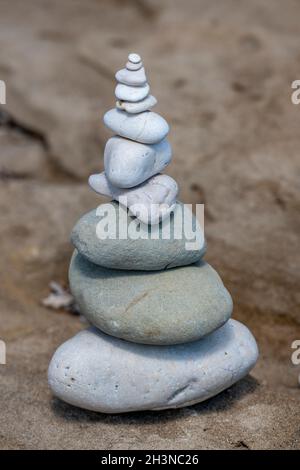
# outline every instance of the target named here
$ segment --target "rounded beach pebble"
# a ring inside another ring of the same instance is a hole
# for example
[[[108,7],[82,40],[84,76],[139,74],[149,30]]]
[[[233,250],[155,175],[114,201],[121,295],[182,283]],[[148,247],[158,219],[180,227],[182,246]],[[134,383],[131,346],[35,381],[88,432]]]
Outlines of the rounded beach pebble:
[[[187,265],[197,262],[204,255],[206,248],[203,232],[192,212],[186,212],[183,218],[183,205],[177,202],[174,212],[165,222],[153,228],[141,223],[137,229],[143,232],[139,238],[119,237],[123,233],[128,233],[128,226],[137,222],[127,213],[126,209],[114,201],[99,207],[98,216],[96,209],[89,212],[79,219],[72,231],[71,236],[72,243],[82,256],[91,262],[106,268],[129,270],[163,270],[179,266]],[[97,225],[100,220],[100,211],[107,216],[107,239],[99,239],[97,235]],[[195,235],[195,245],[190,248],[189,240],[185,234],[185,226],[191,228]],[[163,237],[163,233],[170,233],[170,237]],[[181,232],[182,237],[174,237]],[[116,237],[114,230],[117,226]]]
[[[48,378],[51,389],[56,396],[70,404],[83,408],[104,413],[118,413],[142,410],[156,410],[170,408],[177,408],[198,403],[216,395],[247,375],[256,362],[258,355],[256,342],[249,330],[239,322],[230,320],[221,328],[202,340],[184,345],[163,347],[134,344],[108,336],[94,328],[82,331],[59,347],[52,359],[49,367]]]
[[[202,261],[189,266],[161,271],[127,271],[103,268],[90,262],[75,250],[70,264],[69,275],[70,287],[80,311],[91,323],[108,334],[137,343],[164,345],[183,343],[197,340],[207,335],[224,324],[230,318],[232,311],[232,299],[216,271],[208,264]]]
[[[163,171],[170,162],[172,155],[172,151],[169,142],[165,139],[156,144],[150,145],[143,144],[116,136],[114,136],[107,141],[104,152],[104,165],[106,177],[112,185],[121,188],[130,188],[135,187],[148,179],[152,176]]]
[[[106,126],[115,133],[120,136],[139,142],[149,144],[157,143],[166,137],[169,131],[169,126],[165,119],[156,113],[151,111],[147,111],[137,114],[130,114],[124,111],[113,108],[106,113],[103,119]]]

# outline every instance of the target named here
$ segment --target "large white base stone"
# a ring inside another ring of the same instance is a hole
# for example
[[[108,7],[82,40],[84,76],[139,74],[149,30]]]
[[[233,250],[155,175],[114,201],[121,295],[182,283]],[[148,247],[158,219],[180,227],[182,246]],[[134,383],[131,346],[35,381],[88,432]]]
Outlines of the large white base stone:
[[[48,374],[50,387],[57,397],[75,406],[105,413],[117,413],[141,410],[153,410],[182,407],[206,400],[226,389],[246,375],[254,365],[258,357],[258,349],[254,338],[248,329],[237,321],[229,320],[224,326],[202,340],[187,344],[172,346],[153,346],[130,343],[107,335],[94,328],[82,331],[59,347],[51,361]]]

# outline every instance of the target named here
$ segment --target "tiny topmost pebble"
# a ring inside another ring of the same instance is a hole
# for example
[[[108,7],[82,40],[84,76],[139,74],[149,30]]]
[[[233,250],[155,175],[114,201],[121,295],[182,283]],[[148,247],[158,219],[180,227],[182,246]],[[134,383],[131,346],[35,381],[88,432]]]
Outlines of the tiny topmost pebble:
[[[141,58],[138,54],[134,53],[130,53],[128,56],[128,60],[133,63],[136,64],[140,62],[141,62]]]

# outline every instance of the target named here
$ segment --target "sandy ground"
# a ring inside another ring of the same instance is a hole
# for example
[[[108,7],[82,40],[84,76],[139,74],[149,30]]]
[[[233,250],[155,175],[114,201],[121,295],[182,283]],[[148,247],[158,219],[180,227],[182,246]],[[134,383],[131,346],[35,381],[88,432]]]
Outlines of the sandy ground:
[[[0,149],[0,233],[1,259],[0,286],[0,337],[7,342],[7,365],[0,365],[0,448],[19,449],[140,449],[207,449],[300,448],[300,391],[297,379],[300,369],[291,364],[291,342],[300,338],[300,255],[299,244],[300,108],[291,103],[291,82],[299,78],[300,2],[295,0],[214,1],[210,0],[163,1],[129,0],[0,0],[0,78],[7,84],[7,105],[1,106]],[[114,72],[123,65],[130,50],[143,55],[152,91],[159,101],[157,109],[171,124],[170,140],[174,150],[173,162],[167,172],[177,179],[181,189],[180,198],[185,202],[206,204],[207,259],[221,274],[234,299],[234,317],[246,323],[256,336],[260,349],[260,360],[251,375],[227,391],[203,404],[176,411],[137,413],[120,416],[108,416],[82,411],[54,399],[47,386],[46,373],[49,361],[56,347],[84,326],[76,316],[43,308],[39,301],[48,294],[51,279],[66,285],[66,275],[72,248],[68,240],[70,231],[79,216],[99,204],[100,199],[87,188],[86,179],[89,173],[103,169],[102,150],[108,134],[101,121],[101,115],[114,104]]]

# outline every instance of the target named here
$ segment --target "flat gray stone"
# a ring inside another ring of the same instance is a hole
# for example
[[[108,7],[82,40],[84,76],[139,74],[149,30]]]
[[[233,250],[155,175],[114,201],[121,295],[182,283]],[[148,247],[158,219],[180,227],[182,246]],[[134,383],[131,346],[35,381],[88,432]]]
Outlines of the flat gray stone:
[[[92,263],[75,251],[72,258],[69,271],[70,287],[80,311],[92,324],[108,334],[137,343],[165,345],[183,343],[198,340],[221,326],[230,318],[232,311],[232,299],[215,270],[208,264],[201,261],[193,265],[161,271],[128,271],[103,268]]]
[[[137,114],[130,114],[118,109],[112,109],[105,113],[103,120],[105,125],[111,130],[118,135],[138,142],[149,144],[154,144],[159,142],[165,138],[169,131],[169,126],[165,119],[156,113],[151,111],[148,111]]]
[[[136,71],[140,69],[143,65],[142,61],[141,61],[137,63],[133,63],[129,61],[126,64],[126,69],[132,71]]]
[[[119,82],[129,86],[141,86],[146,84],[147,80],[145,72],[144,67],[142,67],[135,71],[131,71],[126,68],[118,71],[115,76],[116,80]]]
[[[99,239],[96,232],[98,224],[101,218],[96,209],[85,214],[76,224],[72,231],[71,238],[72,242],[81,255],[91,262],[106,268],[129,270],[162,270],[194,263],[200,260],[206,250],[206,245],[203,232],[192,212],[186,212],[183,226],[182,222],[183,206],[178,201],[173,216],[155,227],[142,224],[138,227],[142,235],[136,239],[130,238],[124,239],[120,238],[120,233],[126,233],[130,224],[138,223],[138,221],[129,215],[126,210],[115,201],[101,206],[102,212],[107,210],[108,230],[106,239]],[[187,249],[188,233],[184,227],[190,228],[197,234],[198,240],[192,250]],[[170,238],[163,239],[163,231],[170,232]],[[118,229],[116,238],[114,239],[114,229],[116,220]],[[177,232],[183,235],[181,240],[175,238]],[[150,239],[151,231],[159,239]]]
[[[107,336],[94,328],[82,331],[59,347],[53,357],[49,367],[48,378],[51,389],[56,396],[70,404],[83,408],[104,413],[118,413],[142,410],[153,410],[182,407],[201,402],[218,394],[248,374],[257,361],[258,351],[254,337],[244,325],[234,320],[230,320],[222,327],[204,339],[190,344],[164,347],[138,345]]]

